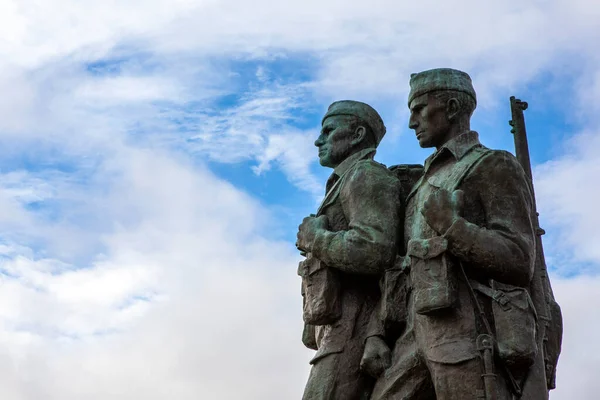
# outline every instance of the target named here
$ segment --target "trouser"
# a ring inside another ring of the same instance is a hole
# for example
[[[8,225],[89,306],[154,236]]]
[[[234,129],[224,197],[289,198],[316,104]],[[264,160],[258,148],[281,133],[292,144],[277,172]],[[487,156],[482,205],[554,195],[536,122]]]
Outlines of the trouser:
[[[377,381],[370,400],[474,400],[485,399],[483,390],[482,363],[479,357],[453,364],[434,362],[426,359],[423,353],[417,346],[412,332],[407,332],[397,341],[392,354],[392,364]],[[512,397],[501,375],[497,373],[497,400],[510,400]]]
[[[368,400],[374,383],[373,379],[365,374],[361,373],[359,368],[362,351],[342,351],[344,352],[329,354],[316,361],[312,367],[302,400]]]

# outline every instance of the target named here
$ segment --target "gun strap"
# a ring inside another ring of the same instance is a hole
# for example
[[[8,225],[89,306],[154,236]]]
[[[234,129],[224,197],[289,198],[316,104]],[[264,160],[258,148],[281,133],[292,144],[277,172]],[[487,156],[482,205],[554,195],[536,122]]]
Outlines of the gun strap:
[[[472,149],[466,154],[461,164],[461,167],[456,169],[453,174],[455,178],[453,184],[446,188],[451,193],[460,187],[460,185],[465,178],[487,155],[492,153],[493,151],[483,146],[479,146]],[[488,320],[478,300],[474,290],[461,262],[459,260],[459,267],[473,301],[474,306],[485,328],[487,334],[494,338],[494,335]],[[520,398],[522,390],[514,377],[502,360],[499,360],[499,363],[509,380],[512,391]]]
[[[459,267],[473,301],[474,306],[483,324],[487,334],[493,338],[494,336],[492,331],[491,326],[483,309],[480,304],[474,289],[467,275],[463,266],[462,262],[459,261]],[[522,390],[513,375],[505,364],[500,359],[499,363],[508,378],[512,391],[519,397],[521,396]]]

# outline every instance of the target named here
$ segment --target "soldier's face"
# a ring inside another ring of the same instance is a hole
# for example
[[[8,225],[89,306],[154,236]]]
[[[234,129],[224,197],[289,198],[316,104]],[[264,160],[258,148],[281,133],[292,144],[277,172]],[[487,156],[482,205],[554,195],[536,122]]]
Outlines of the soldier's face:
[[[416,136],[420,146],[424,148],[434,147],[439,148],[444,144],[450,128],[450,124],[447,117],[446,104],[436,98],[433,93],[427,93],[412,100],[409,106],[410,111],[409,128],[415,130]]]
[[[321,132],[314,144],[318,147],[319,160],[321,165],[327,167],[334,168],[350,155],[352,148],[352,142],[353,134],[352,125],[353,119],[349,116],[340,115],[328,117],[324,120]]]

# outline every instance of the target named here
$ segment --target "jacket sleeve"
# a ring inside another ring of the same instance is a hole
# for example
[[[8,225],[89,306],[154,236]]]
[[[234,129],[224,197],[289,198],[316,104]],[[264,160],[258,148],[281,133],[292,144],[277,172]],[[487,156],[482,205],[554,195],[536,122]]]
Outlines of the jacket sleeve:
[[[514,156],[505,151],[495,151],[483,159],[466,178],[461,187],[465,187],[465,196],[479,196],[485,215],[485,224],[481,227],[462,218],[454,223],[444,235],[448,239],[450,252],[464,262],[468,268],[477,269],[486,276],[502,282],[526,287],[532,278],[535,255],[535,244],[534,230],[531,219],[532,213],[532,196],[526,176]]]
[[[348,222],[348,230],[335,232],[324,230],[317,232],[311,251],[315,257],[323,261],[326,265],[349,273],[364,274],[379,274],[394,261],[397,250],[397,240],[400,220],[400,182],[387,168],[370,160],[365,160],[358,163],[349,173],[339,195],[343,210]]]

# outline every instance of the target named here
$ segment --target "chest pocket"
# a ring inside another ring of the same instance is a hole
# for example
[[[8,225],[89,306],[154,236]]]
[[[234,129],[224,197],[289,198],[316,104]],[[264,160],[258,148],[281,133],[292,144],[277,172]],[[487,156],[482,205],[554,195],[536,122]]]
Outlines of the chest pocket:
[[[436,176],[432,176],[427,179],[427,183],[431,186],[432,186],[438,189],[443,187],[444,181],[448,179],[443,179],[446,178],[438,175],[434,175]]]
[[[329,325],[337,321],[342,316],[341,295],[341,285],[338,271],[328,267],[309,253],[306,259],[300,263],[298,274],[302,277],[303,317],[305,324],[314,325]],[[338,231],[347,229],[348,223],[344,215],[339,196],[339,187],[343,181],[343,177],[335,185],[331,193],[327,195],[316,215],[326,215],[330,231]]]

